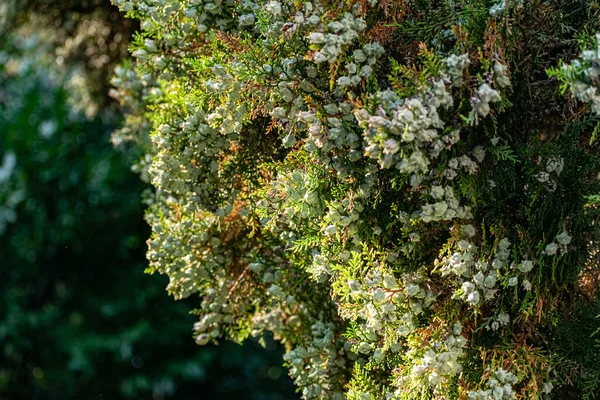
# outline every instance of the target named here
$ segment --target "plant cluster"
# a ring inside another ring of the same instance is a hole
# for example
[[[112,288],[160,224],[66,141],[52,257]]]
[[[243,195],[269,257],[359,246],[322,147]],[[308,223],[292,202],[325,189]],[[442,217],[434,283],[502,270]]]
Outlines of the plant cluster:
[[[540,399],[574,393],[591,398],[599,393],[598,385],[581,386],[574,371],[561,368],[551,328],[573,302],[586,294],[592,302],[597,293],[583,288],[581,276],[599,274],[595,260],[598,208],[587,199],[598,192],[598,144],[589,141],[598,118],[588,112],[587,101],[596,112],[598,52],[583,52],[582,60],[551,73],[559,56],[573,61],[578,45],[594,41],[588,33],[598,30],[598,5],[587,2],[543,1],[352,1],[113,0],[142,26],[131,51],[136,60],[117,69],[113,94],[129,113],[123,127],[112,136],[115,143],[134,142],[145,152],[134,167],[155,188],[146,216],[152,230],[148,253],[151,270],[170,276],[169,291],[178,299],[200,294],[199,320],[194,326],[197,343],[205,344],[223,337],[239,341],[270,332],[288,348],[284,360],[304,399]],[[572,87],[580,103],[561,94],[559,80]],[[593,338],[587,338],[591,351],[599,351]],[[582,360],[570,353],[571,363]]]

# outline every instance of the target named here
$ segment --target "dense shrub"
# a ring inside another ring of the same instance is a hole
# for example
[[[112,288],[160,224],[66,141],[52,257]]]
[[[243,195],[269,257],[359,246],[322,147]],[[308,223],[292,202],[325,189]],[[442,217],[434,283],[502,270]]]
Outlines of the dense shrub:
[[[599,153],[595,135],[598,126],[600,51],[593,33],[599,30],[600,7],[595,1],[428,1],[353,1],[113,0],[142,25],[131,50],[136,61],[117,68],[114,95],[130,114],[113,139],[116,144],[135,143],[144,153],[135,167],[156,189],[146,214],[153,231],[148,252],[150,269],[170,276],[169,291],[178,299],[201,295],[195,332],[199,345],[225,338],[238,341],[270,331],[287,347],[285,362],[304,399],[490,399],[593,398],[599,394],[600,349],[593,335],[600,323],[594,318],[573,318],[568,314],[598,313],[597,208]],[[583,346],[562,346],[576,336]]]

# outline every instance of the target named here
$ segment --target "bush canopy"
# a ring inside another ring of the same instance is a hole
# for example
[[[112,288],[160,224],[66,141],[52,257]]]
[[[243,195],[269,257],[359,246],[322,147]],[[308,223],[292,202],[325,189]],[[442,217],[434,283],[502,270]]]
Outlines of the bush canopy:
[[[169,291],[178,299],[199,294],[201,301],[194,330],[198,344],[205,344],[225,338],[237,341],[270,332],[286,346],[285,362],[304,399],[596,399],[600,392],[600,345],[594,333],[598,328],[598,207],[600,152],[596,139],[600,118],[600,37],[600,6],[596,1],[442,0],[281,1],[275,0],[113,0],[142,26],[131,47],[135,60],[117,68],[113,93],[128,114],[123,127],[112,136],[115,145],[133,144],[142,154],[134,167],[155,189],[145,217],[153,229],[148,252],[150,271],[169,275]]]

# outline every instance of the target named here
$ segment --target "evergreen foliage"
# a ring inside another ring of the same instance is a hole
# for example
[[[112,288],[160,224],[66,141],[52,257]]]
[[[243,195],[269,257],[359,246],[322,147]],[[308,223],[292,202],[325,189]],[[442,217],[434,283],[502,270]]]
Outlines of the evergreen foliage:
[[[134,168],[156,188],[145,216],[152,229],[148,253],[151,271],[170,276],[169,291],[178,299],[200,295],[199,320],[194,326],[197,343],[205,344],[226,338],[238,341],[270,332],[286,346],[285,362],[304,399],[494,399],[599,398],[600,347],[594,332],[599,328],[597,243],[599,146],[593,139],[598,126],[600,50],[593,33],[600,30],[600,5],[594,1],[533,1],[503,0],[417,1],[113,0],[142,26],[131,49],[135,60],[117,68],[114,95],[128,113],[124,126],[112,136],[115,144],[133,143],[142,154]],[[578,345],[562,346],[576,336]]]

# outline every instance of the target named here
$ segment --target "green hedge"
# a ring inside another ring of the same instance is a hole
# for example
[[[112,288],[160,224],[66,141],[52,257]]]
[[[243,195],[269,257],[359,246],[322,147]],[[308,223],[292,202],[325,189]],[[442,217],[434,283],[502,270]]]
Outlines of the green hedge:
[[[129,115],[113,139],[116,144],[133,143],[142,154],[134,168],[155,187],[145,218],[152,227],[148,255],[151,270],[170,276],[168,289],[177,299],[201,296],[195,332],[199,344],[271,333],[287,347],[286,364],[304,399],[488,399],[597,398],[599,368],[598,319],[572,320],[576,309],[598,314],[598,207],[593,196],[598,194],[599,146],[596,141],[600,53],[594,33],[599,30],[600,7],[596,1],[521,1],[515,0],[395,1],[161,0],[113,0],[141,25],[131,50],[134,59],[116,70],[114,95]],[[563,344],[578,336],[583,346],[571,349]]]

